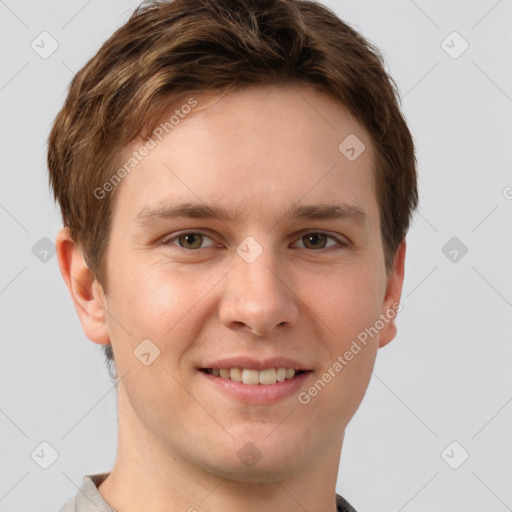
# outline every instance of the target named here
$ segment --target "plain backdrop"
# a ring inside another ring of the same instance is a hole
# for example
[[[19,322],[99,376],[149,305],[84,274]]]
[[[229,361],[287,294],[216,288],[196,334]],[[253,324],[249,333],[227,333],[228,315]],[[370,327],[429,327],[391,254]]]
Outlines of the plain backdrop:
[[[420,207],[408,236],[405,283],[396,339],[379,353],[373,379],[361,406],[347,430],[337,488],[360,512],[388,511],[435,512],[504,511],[512,509],[512,156],[512,1],[333,0],[324,2],[379,47],[400,90],[404,112],[416,142],[420,184]],[[85,337],[59,272],[52,245],[61,221],[48,189],[45,150],[50,127],[65,98],[72,77],[129,16],[138,2],[88,0],[0,0],[0,214],[1,236],[0,294],[1,322],[0,391],[0,512],[55,511],[68,497],[75,495],[84,475],[111,470],[115,459],[117,426],[116,391],[104,365],[101,349]],[[42,451],[58,458],[45,470],[35,454]]]

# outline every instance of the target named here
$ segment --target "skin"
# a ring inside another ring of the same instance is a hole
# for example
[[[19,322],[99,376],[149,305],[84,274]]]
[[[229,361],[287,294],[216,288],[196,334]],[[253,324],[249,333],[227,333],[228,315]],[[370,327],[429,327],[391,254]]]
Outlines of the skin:
[[[399,302],[404,278],[405,241],[396,252],[393,271],[386,273],[374,179],[374,151],[368,133],[348,111],[329,96],[308,86],[283,86],[248,87],[227,93],[218,102],[207,96],[198,97],[200,108],[178,124],[118,186],[106,262],[109,289],[105,292],[89,270],[65,227],[57,237],[58,261],[87,338],[99,344],[112,343],[117,364],[119,412],[118,452],[115,467],[98,489],[108,503],[122,512],[207,510],[212,512],[277,510],[335,511],[335,489],[345,428],[361,402],[368,385],[378,349],[393,340],[397,331],[392,320],[305,406],[294,395],[269,405],[248,405],[220,391],[196,369],[207,363],[226,356],[249,356],[259,359],[280,356],[296,359],[312,370],[301,390],[306,390],[349,348],[358,335]],[[138,226],[135,218],[144,208],[186,201],[217,205],[238,213],[233,220],[193,218],[162,219]],[[363,224],[351,219],[296,219],[286,215],[296,204],[356,204],[368,217]],[[365,143],[367,149],[352,163],[337,148],[350,133]],[[147,367],[132,352],[147,337],[159,348],[160,356]],[[247,263],[235,250],[250,235],[264,251],[253,263]],[[251,468],[243,464],[236,454],[248,441],[258,448],[262,458]],[[171,236],[188,230],[205,236],[192,242]],[[309,243],[304,231],[330,235]],[[142,144],[139,139],[126,148],[125,158]]]

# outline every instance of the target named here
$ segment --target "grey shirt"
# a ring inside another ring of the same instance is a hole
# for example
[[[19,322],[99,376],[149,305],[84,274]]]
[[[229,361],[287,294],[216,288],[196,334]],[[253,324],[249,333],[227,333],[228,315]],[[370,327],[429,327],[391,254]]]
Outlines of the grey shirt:
[[[106,503],[96,487],[107,477],[109,473],[99,473],[101,474],[88,475],[84,476],[82,484],[80,489],[75,497],[70,498],[58,512],[117,512],[113,508]],[[356,512],[354,508],[338,494],[336,496],[336,503],[338,512]]]

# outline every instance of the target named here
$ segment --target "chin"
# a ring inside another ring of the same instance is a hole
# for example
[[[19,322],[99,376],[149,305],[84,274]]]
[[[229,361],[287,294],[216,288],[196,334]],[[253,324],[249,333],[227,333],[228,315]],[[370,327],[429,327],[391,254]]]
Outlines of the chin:
[[[236,457],[221,462],[217,459],[215,466],[211,465],[207,463],[204,467],[206,471],[219,477],[239,482],[268,484],[266,483],[274,483],[278,480],[283,480],[293,475],[301,466],[298,461],[292,459],[288,456],[280,457],[275,455],[271,458],[263,456],[257,461],[250,464],[242,462]]]
[[[282,431],[279,436],[275,432],[269,435],[272,429],[259,429],[251,429],[254,435],[233,436],[233,440],[230,447],[223,447],[219,443],[216,448],[222,450],[222,454],[212,451],[207,464],[212,470],[215,465],[213,472],[224,477],[228,474],[230,479],[235,481],[257,483],[274,483],[276,479],[283,479],[290,476],[303,466],[303,462],[308,456],[304,450],[309,445],[299,438],[295,439]]]

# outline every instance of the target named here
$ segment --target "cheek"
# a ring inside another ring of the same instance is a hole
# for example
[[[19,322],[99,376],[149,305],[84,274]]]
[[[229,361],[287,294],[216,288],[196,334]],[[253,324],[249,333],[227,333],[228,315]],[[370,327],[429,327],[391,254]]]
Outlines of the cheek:
[[[353,264],[353,266],[335,270],[315,280],[317,284],[309,289],[307,296],[308,305],[318,318],[322,320],[334,348],[342,349],[347,343],[356,338],[361,331],[373,324],[379,316],[382,300],[382,287],[377,285],[378,278],[373,271]]]
[[[110,307],[113,319],[109,323],[112,328],[112,334],[124,340],[128,338],[133,351],[143,340],[148,338],[154,342],[161,352],[174,353],[177,359],[198,335],[204,322],[199,318],[210,313],[207,309],[209,292],[223,274],[216,272],[206,272],[200,276],[196,270],[185,272],[161,261],[149,265],[138,262],[117,269],[118,273],[112,282]],[[122,279],[121,276],[131,276],[130,279]]]
[[[320,392],[310,388],[313,394],[318,393],[318,410],[331,409],[333,416],[332,420],[343,424],[349,420],[357,409],[368,387],[378,348],[378,336],[371,337],[365,334],[378,320],[382,303],[382,289],[375,285],[380,279],[373,270],[351,267],[322,282],[322,286],[315,292],[315,311],[321,319],[325,335],[324,339],[327,350],[327,356],[317,378],[326,382],[324,391]],[[315,387],[322,389],[323,384],[319,383]]]
[[[139,268],[133,265],[118,267],[111,282],[110,295],[107,305],[111,314],[112,319],[109,323],[114,331],[125,339],[128,333],[134,348],[144,339],[149,338],[159,346],[164,339],[170,337],[174,326],[185,317],[187,312],[190,308],[190,299],[194,294],[193,285],[180,276],[173,276],[158,270],[155,266]]]

